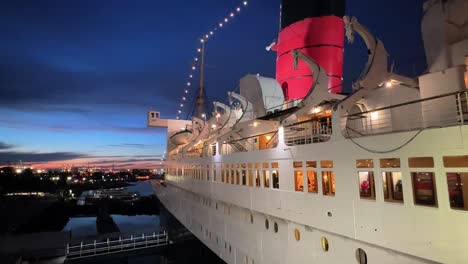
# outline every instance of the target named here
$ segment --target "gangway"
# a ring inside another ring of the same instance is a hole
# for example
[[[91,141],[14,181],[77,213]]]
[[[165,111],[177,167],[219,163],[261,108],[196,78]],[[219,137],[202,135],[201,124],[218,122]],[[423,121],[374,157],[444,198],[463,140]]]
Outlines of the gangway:
[[[65,259],[70,260],[88,258],[97,256],[113,254],[149,248],[159,247],[164,246],[169,244],[169,238],[167,232],[165,231],[158,233],[154,233],[147,235],[143,234],[140,236],[132,236],[129,238],[124,238],[120,237],[117,239],[113,239],[107,238],[107,241],[101,242],[94,241],[93,243],[81,243],[77,245],[73,245],[67,244]]]

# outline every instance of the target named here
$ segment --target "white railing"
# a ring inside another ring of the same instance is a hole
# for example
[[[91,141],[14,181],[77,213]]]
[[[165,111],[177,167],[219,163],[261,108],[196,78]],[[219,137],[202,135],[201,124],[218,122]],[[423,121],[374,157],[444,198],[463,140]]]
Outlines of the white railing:
[[[76,259],[92,257],[100,255],[104,255],[136,250],[140,249],[156,247],[167,245],[169,242],[168,234],[165,231],[157,234],[155,233],[148,235],[143,234],[140,236],[131,236],[130,238],[122,239],[120,236],[119,239],[113,239],[107,238],[107,241],[103,242],[97,242],[95,239],[93,243],[84,244],[82,241],[79,245],[70,246],[72,245],[67,244],[66,253],[66,259]]]
[[[278,144],[278,135],[277,130],[273,132],[267,133],[246,138],[238,139],[225,142],[222,145],[221,143],[220,152],[221,155],[225,155],[234,153],[239,152],[247,152],[268,149],[275,148]]]
[[[467,91],[455,92],[432,97],[384,107],[350,115],[344,116],[341,121],[342,125],[342,132],[345,137],[358,137],[395,132],[418,130],[427,128],[444,127],[463,125],[468,122],[468,112]]]
[[[316,120],[311,120],[309,121],[300,123],[284,127],[284,141],[286,145],[290,146],[308,144],[315,143],[324,142],[329,140],[332,134],[332,126],[330,120],[329,122],[323,121],[323,122]]]

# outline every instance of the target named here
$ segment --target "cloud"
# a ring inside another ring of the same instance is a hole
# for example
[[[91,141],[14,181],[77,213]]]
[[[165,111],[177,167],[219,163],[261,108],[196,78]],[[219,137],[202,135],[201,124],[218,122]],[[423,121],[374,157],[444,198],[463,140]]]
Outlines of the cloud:
[[[128,143],[123,143],[119,144],[115,144],[107,145],[107,147],[118,147],[133,148],[137,148],[141,149],[148,148],[153,148],[157,145],[151,144],[146,144]]]
[[[63,161],[68,160],[88,157],[87,155],[79,153],[69,152],[54,152],[48,153],[26,152],[4,151],[0,152],[0,165],[1,163],[5,164],[11,162],[24,161],[22,162],[35,163],[48,162]]]
[[[0,150],[4,150],[13,148],[15,146],[13,145],[2,142],[0,142]]]

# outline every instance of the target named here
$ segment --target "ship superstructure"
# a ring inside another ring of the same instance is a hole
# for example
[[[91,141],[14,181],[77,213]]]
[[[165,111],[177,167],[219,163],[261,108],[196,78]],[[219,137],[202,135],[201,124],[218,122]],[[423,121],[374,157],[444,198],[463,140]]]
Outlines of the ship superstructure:
[[[240,80],[240,93],[228,92],[230,105],[214,102],[214,113],[211,119],[171,120],[159,118],[159,113],[152,111],[147,114],[149,127],[168,127],[168,141],[165,184],[153,183],[154,190],[167,209],[206,245],[228,263],[468,263],[468,125],[468,103],[467,98],[468,76],[468,0],[425,0],[422,31],[429,72],[416,78],[401,76],[389,70],[388,55],[382,40],[377,38],[354,17],[344,16],[344,1],[318,1],[284,0],[282,6],[282,25],[278,40],[269,47],[277,52],[277,79],[248,75]],[[359,34],[369,50],[368,61],[350,95],[341,95],[344,37],[351,43]]]

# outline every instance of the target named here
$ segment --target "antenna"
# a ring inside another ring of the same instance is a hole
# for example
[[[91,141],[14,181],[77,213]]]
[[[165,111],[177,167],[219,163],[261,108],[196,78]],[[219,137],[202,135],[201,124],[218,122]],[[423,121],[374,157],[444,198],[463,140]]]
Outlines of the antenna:
[[[200,74],[199,87],[197,99],[196,101],[197,117],[201,118],[203,114],[204,100],[204,70],[205,50],[205,42],[202,42],[201,47],[201,55],[200,70]]]

